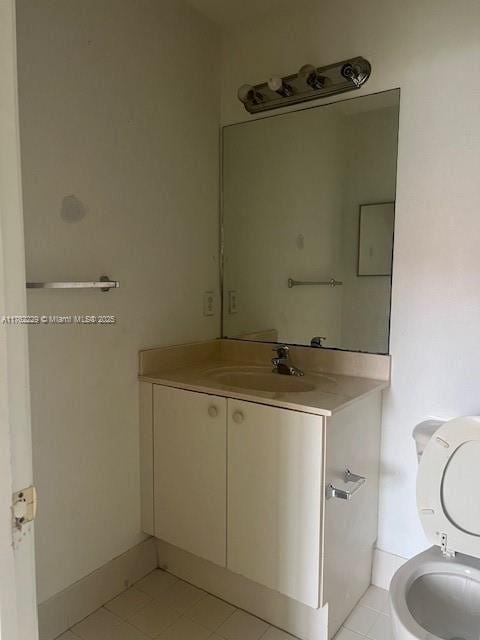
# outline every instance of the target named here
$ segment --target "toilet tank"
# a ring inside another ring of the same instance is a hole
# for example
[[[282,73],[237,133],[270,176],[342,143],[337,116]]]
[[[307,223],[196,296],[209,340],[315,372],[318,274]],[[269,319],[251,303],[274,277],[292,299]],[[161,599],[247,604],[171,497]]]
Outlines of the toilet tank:
[[[413,431],[413,437],[416,443],[417,459],[419,464],[424,450],[433,435],[445,422],[444,420],[434,419],[430,419],[417,424]]]

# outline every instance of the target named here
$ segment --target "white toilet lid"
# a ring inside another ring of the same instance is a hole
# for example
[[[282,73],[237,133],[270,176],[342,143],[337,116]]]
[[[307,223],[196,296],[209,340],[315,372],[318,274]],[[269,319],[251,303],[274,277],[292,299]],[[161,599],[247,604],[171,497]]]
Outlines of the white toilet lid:
[[[480,480],[480,417],[462,417],[447,422],[436,431],[424,451],[418,471],[417,482],[417,506],[421,522],[429,541],[436,545],[445,545],[448,550],[463,553],[480,559],[480,496],[478,491]]]

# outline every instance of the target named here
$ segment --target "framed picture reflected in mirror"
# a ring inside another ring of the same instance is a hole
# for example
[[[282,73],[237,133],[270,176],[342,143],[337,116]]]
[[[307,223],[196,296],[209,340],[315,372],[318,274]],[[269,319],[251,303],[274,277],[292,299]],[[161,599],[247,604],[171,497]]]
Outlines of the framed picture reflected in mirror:
[[[394,202],[384,202],[359,205],[358,261],[357,276],[391,276],[392,270],[393,237],[394,231]]]

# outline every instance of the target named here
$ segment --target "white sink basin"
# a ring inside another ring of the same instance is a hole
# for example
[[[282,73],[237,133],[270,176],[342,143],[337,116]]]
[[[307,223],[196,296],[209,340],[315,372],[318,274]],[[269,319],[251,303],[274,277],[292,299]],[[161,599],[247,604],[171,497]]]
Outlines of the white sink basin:
[[[287,392],[306,392],[314,390],[316,387],[302,377],[291,376],[274,373],[269,369],[265,367],[243,366],[225,367],[215,369],[208,371],[205,375],[226,386],[260,391],[289,393]]]

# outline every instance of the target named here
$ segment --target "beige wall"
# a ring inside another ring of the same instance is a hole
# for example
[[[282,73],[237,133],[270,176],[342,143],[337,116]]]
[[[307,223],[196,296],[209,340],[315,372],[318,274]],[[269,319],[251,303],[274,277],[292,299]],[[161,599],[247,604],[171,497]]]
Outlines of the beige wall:
[[[120,281],[120,289],[106,294],[96,291],[32,291],[27,294],[30,314],[115,314],[115,326],[43,326],[30,329],[30,351],[35,480],[39,491],[37,546],[39,601],[44,600],[135,544],[141,538],[140,522],[137,401],[137,351],[142,347],[216,337],[219,331],[219,318],[203,316],[203,291],[217,291],[219,40],[212,24],[178,2],[145,0],[18,0],[18,30],[20,104],[28,280],[94,280],[104,273]],[[80,222],[67,222],[60,216],[62,199],[73,194],[84,204],[87,213]]]
[[[413,555],[427,544],[417,517],[415,501],[416,458],[411,433],[414,424],[430,414],[442,417],[480,413],[478,386],[480,375],[480,289],[478,285],[478,249],[480,242],[480,182],[478,178],[480,149],[479,88],[472,71],[480,65],[480,5],[477,0],[403,0],[366,0],[360,3],[344,0],[310,0],[273,13],[264,19],[228,30],[224,37],[223,63],[222,119],[225,124],[251,119],[235,96],[238,86],[245,82],[257,83],[274,74],[290,74],[307,62],[322,65],[360,54],[372,61],[373,73],[361,94],[401,87],[398,173],[394,263],[391,351],[393,357],[392,386],[384,401],[379,547],[402,556]]]

